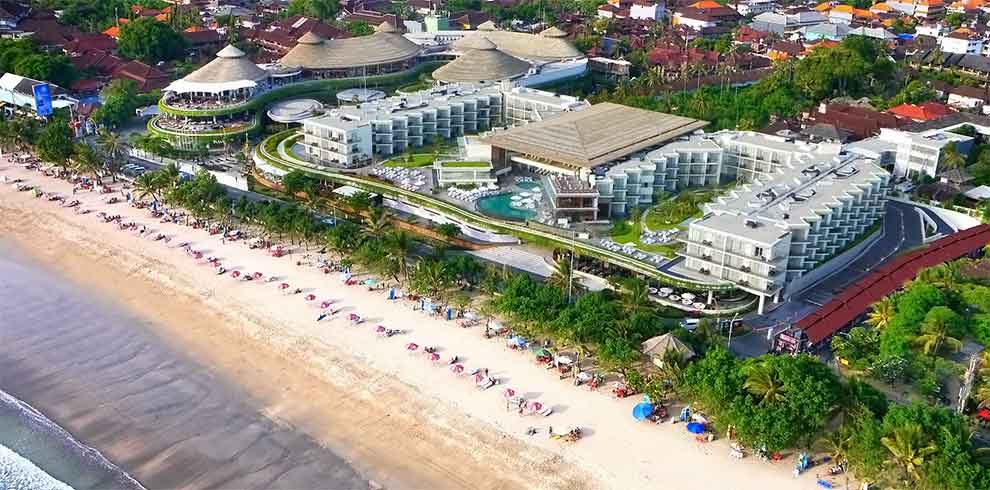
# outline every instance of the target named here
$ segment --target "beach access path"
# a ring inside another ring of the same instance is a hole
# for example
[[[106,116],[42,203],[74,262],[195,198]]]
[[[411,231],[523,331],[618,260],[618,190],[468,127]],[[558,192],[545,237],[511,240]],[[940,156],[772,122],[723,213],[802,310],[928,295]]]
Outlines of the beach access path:
[[[429,481],[438,488],[651,488],[753,490],[813,489],[816,485],[813,473],[793,479],[790,460],[770,465],[752,457],[732,459],[726,440],[701,445],[679,425],[653,425],[634,421],[630,414],[639,397],[617,400],[604,389],[596,393],[575,386],[535,363],[530,353],[508,350],[501,339],[485,340],[477,328],[462,328],[386,300],[382,292],[343,284],[335,277],[295,263],[299,253],[277,259],[240,243],[221,244],[220,237],[174,224],[163,224],[125,203],[105,205],[96,192],[71,195],[71,185],[3,162],[0,175],[23,178],[29,183],[79,200],[95,213],[82,215],[6,185],[0,188],[0,228],[46,259],[58,262],[66,255],[80,258],[64,268],[71,277],[131,303],[138,311],[159,315],[162,331],[180,336],[198,360],[215,365],[255,396],[270,403],[264,412],[275,420],[305,431],[375,479],[392,488],[416,488]],[[458,355],[469,370],[485,366],[505,384],[480,392],[473,382],[404,349],[407,342],[438,347],[442,358]],[[275,283],[237,281],[190,257],[176,246],[183,242],[221,260],[228,271],[259,272],[281,278]],[[502,392],[505,386],[555,409],[548,418],[524,417],[506,410]],[[169,245],[144,238],[95,217],[96,210],[119,215],[172,237]],[[333,320],[316,323],[319,307],[302,299],[309,292],[343,307]],[[581,426],[586,436],[576,444],[563,444],[547,437],[548,424],[560,432],[571,426]],[[407,330],[407,334],[384,340],[373,333],[375,324]],[[190,324],[168,325],[178,309],[202,320]],[[134,297],[127,290],[147,282],[158,294]],[[303,289],[303,295],[284,295],[275,286],[281,281]],[[364,316],[365,324],[352,327],[345,317],[351,312]],[[531,425],[541,428],[536,436],[524,435]]]

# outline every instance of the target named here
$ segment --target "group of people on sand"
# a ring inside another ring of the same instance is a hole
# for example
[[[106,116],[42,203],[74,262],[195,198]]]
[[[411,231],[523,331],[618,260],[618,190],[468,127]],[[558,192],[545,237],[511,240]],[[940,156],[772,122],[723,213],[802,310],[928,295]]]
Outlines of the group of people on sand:
[[[445,364],[441,362],[437,347],[428,347],[419,352],[416,343],[410,343],[405,346],[410,351],[423,353],[432,363],[448,366],[454,376],[472,379],[477,389],[484,391],[502,383],[501,379],[490,374],[488,367],[481,367],[467,372],[459,356],[453,354]],[[205,220],[189,220],[185,212],[171,211],[136,200],[129,191],[129,184],[123,183],[118,185],[120,193],[132,207],[149,211],[150,216],[164,223],[183,225],[196,229],[210,229],[211,235],[216,234]],[[172,239],[164,231],[151,229],[147,224],[134,221],[126,221],[123,215],[100,211],[97,216],[106,223],[115,223],[120,230],[136,232],[137,236],[148,237],[167,243]],[[309,265],[325,272],[334,271],[349,273],[349,266],[325,257],[326,250],[320,250],[318,254],[306,254],[296,261],[296,266]],[[548,407],[544,408],[542,404],[514,396],[514,391],[508,388],[505,392],[506,403],[513,403],[517,412],[521,415],[537,414],[547,416],[553,411]],[[341,311],[341,307],[333,300],[318,301],[314,293],[304,297],[307,302],[317,304],[320,311],[317,322],[332,318]],[[203,260],[203,252],[194,250],[190,241],[185,241],[174,248],[183,250],[196,261]],[[218,257],[207,257],[203,264],[212,265],[220,276],[228,271]],[[405,330],[391,329],[378,324],[374,330],[380,335],[386,337],[402,334]],[[261,281],[262,272],[243,275],[245,280],[258,279],[258,283],[272,282],[277,279],[270,275],[267,281]],[[391,289],[390,285],[377,281],[369,286],[369,290],[382,290]],[[278,287],[286,292],[301,293],[301,288],[290,289],[287,283],[281,282]],[[363,318],[353,313],[349,316],[352,325],[363,323]],[[239,234],[240,241],[249,247],[249,242],[243,234]],[[106,207],[112,206],[115,201],[104,200],[100,203]],[[219,233],[226,240],[228,230],[224,229]],[[242,276],[238,270],[232,274],[237,279]],[[530,427],[526,433],[536,433],[537,429]],[[58,175],[62,178],[72,179],[72,175]],[[96,186],[88,186],[87,190],[93,191]],[[77,185],[72,190],[76,191],[82,188]],[[438,313],[435,309],[431,308],[431,313]]]

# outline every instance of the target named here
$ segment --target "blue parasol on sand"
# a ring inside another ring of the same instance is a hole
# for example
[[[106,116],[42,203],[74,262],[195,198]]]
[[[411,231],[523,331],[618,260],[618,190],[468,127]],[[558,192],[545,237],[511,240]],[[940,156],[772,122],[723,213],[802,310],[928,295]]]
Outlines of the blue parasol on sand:
[[[633,418],[639,421],[643,420],[647,418],[653,414],[655,410],[655,406],[650,403],[643,402],[638,404],[634,407],[632,412]]]
[[[705,428],[704,424],[697,422],[692,422],[687,424],[686,428],[687,428],[688,432],[695,434],[702,434],[705,432]]]

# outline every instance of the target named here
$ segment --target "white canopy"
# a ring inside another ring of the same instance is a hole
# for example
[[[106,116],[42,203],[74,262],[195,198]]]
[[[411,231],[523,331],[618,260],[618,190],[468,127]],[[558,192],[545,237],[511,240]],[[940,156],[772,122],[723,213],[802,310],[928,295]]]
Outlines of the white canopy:
[[[176,93],[191,93],[195,92],[202,93],[220,93],[242,89],[257,87],[257,82],[250,80],[241,80],[218,83],[210,83],[194,82],[181,79],[171,83],[165,90]]]

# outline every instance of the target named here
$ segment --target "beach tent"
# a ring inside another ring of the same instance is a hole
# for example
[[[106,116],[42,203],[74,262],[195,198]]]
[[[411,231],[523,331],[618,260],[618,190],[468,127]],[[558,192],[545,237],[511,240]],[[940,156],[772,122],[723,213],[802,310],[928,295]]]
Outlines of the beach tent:
[[[643,420],[647,418],[654,413],[655,407],[652,403],[643,402],[636,405],[633,409],[632,414],[634,419],[639,421]]]
[[[683,359],[688,359],[695,356],[695,353],[691,347],[670,333],[668,333],[651,338],[641,344],[643,354],[652,358],[654,364],[662,368],[663,358],[667,352],[673,350],[680,353]]]

